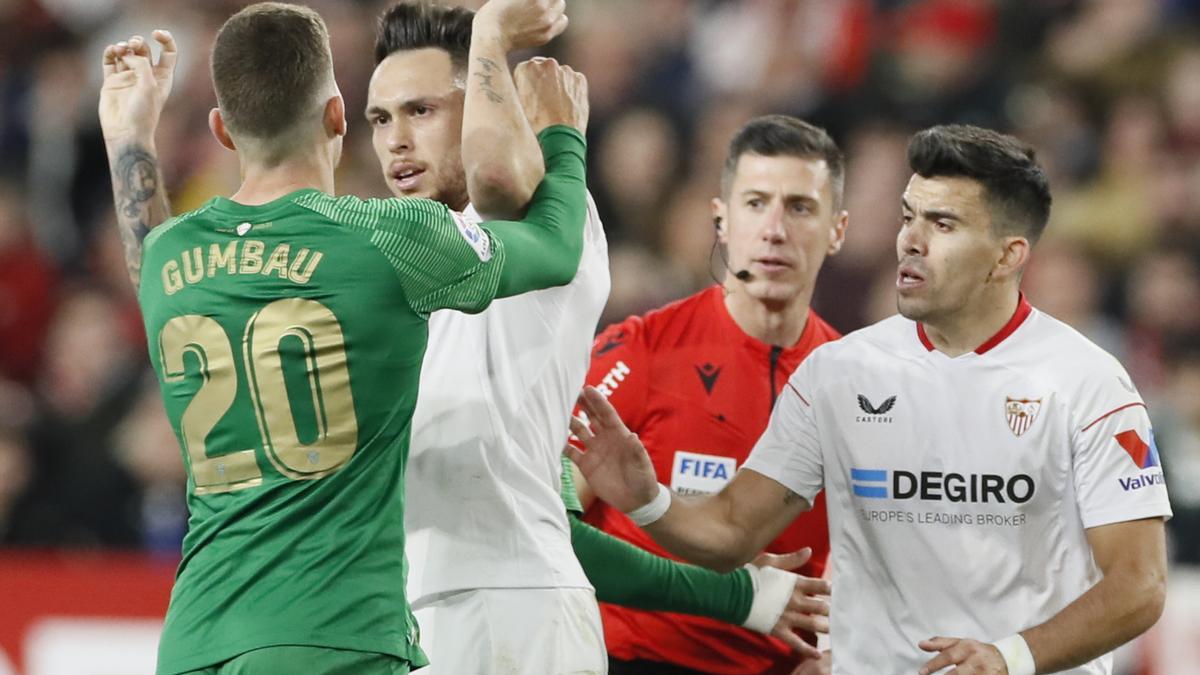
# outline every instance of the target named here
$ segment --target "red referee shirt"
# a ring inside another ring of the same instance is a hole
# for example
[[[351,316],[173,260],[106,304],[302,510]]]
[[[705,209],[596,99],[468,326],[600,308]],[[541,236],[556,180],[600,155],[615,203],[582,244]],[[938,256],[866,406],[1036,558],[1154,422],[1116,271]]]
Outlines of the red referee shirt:
[[[650,454],[659,481],[682,493],[716,493],[732,478],[767,425],[774,400],[792,372],[815,347],[841,336],[811,310],[800,340],[790,348],[773,347],[745,334],[727,312],[721,287],[713,287],[675,303],[609,327],[595,340],[587,382],[607,394],[628,427],[639,435]],[[710,619],[679,614],[643,611],[601,604],[608,653],[622,660],[648,659],[712,673],[789,673],[797,661],[782,641]],[[817,577],[823,572],[829,548],[825,503],[822,494],[811,511],[798,517],[766,550],[784,554],[811,545],[815,555],[800,573]],[[659,555],[672,557],[620,512],[597,500],[586,514],[586,520],[602,530]]]

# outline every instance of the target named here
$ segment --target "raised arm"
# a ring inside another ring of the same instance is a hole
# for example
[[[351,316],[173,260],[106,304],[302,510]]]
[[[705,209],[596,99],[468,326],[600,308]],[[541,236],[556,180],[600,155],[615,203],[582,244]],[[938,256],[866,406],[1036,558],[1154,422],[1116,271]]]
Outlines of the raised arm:
[[[151,229],[171,217],[156,152],[154,137],[161,111],[171,90],[177,54],[174,38],[165,30],[155,30],[152,37],[163,47],[158,62],[152,63],[149,45],[140,36],[106,47],[103,57],[104,77],[99,106],[99,115],[111,172],[115,210],[130,279],[136,288],[139,283],[143,241]]]
[[[673,494],[657,482],[649,457],[637,436],[628,430],[612,406],[598,390],[587,386],[581,400],[590,425],[577,418],[572,419],[571,430],[587,448],[585,452],[569,446],[566,452],[579,467],[595,495],[629,515],[666,549],[683,558],[720,571],[729,571],[751,560],[801,513],[811,507],[808,502],[778,482],[751,470],[743,469],[719,494],[701,497],[685,497]]]
[[[473,22],[463,119],[462,154],[469,196],[477,211],[489,218],[515,219],[521,215],[544,174],[543,158],[535,134],[542,130],[528,121],[507,64],[509,51],[541,46],[566,28],[565,4],[559,0],[491,0],[478,11]]]

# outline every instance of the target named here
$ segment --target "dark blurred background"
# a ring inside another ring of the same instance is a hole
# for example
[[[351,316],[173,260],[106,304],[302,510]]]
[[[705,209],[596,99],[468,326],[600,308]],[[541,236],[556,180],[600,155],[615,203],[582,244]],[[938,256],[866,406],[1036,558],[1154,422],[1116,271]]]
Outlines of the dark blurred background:
[[[830,130],[848,155],[847,199],[851,225],[843,252],[827,262],[817,286],[816,308],[844,333],[894,313],[894,241],[902,189],[909,175],[904,152],[909,133],[934,123],[969,122],[1013,132],[1036,147],[1051,176],[1054,202],[1051,224],[1025,279],[1025,291],[1036,306],[1071,324],[1123,361],[1149,404],[1176,515],[1169,525],[1177,570],[1200,561],[1200,0],[569,0],[570,29],[547,51],[588,76],[591,89],[590,182],[609,233],[613,289],[602,325],[713,284],[709,201],[716,193],[727,140],[749,117],[768,112],[794,113]],[[180,43],[181,65],[157,141],[174,210],[179,212],[237,188],[237,160],[210,138],[205,116],[215,102],[207,72],[207,52],[216,27],[245,1],[0,0],[0,548],[133,549],[175,559],[186,522],[182,461],[149,370],[144,337],[113,220],[108,170],[96,113],[103,45],[167,26]],[[390,2],[311,2],[330,24],[339,83],[353,117],[339,179],[340,192],[386,197],[361,114],[370,71],[375,18]]]

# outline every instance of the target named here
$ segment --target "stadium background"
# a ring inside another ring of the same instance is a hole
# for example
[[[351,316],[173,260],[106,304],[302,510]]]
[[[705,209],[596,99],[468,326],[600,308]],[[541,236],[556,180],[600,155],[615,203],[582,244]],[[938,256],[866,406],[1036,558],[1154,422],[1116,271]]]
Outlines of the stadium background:
[[[768,111],[796,114],[828,128],[848,154],[847,202],[852,221],[843,253],[825,263],[814,305],[836,328],[847,332],[894,312],[894,243],[899,197],[909,173],[903,156],[908,133],[936,122],[968,122],[1009,130],[1035,145],[1050,174],[1055,200],[1049,232],[1037,249],[1024,288],[1033,303],[1077,328],[1123,360],[1149,403],[1176,514],[1169,525],[1173,570],[1167,615],[1155,632],[1122,656],[1124,673],[1200,674],[1200,0],[571,0],[569,31],[546,51],[588,75],[591,93],[590,178],[611,242],[613,291],[602,325],[712,284],[710,209],[727,140],[748,117]],[[211,139],[204,120],[213,101],[206,56],[215,27],[244,2],[168,0],[0,0],[0,517],[0,673],[144,673],[186,521],[180,454],[159,402],[111,211],[107,165],[96,114],[103,44],[162,26],[175,32],[183,55],[157,141],[175,212],[236,188],[237,162]],[[363,196],[386,196],[361,116],[371,64],[374,19],[389,2],[312,2],[330,25],[340,86],[353,115],[338,190]]]

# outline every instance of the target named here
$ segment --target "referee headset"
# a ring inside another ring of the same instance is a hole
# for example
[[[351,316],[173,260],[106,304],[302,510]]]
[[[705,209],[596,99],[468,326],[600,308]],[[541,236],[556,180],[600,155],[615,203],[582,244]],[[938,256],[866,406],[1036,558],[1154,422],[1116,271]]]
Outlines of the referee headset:
[[[746,282],[750,280],[752,276],[751,272],[747,269],[742,269],[735,271],[730,267],[726,251],[723,246],[719,251],[723,267],[734,277],[742,282]],[[711,274],[716,282],[721,283],[711,271],[711,263],[713,252],[718,251],[719,240],[719,236],[714,237],[713,247],[709,257],[710,261],[710,276]],[[719,216],[713,216],[713,224],[717,235],[719,235],[722,229],[723,219]]]

